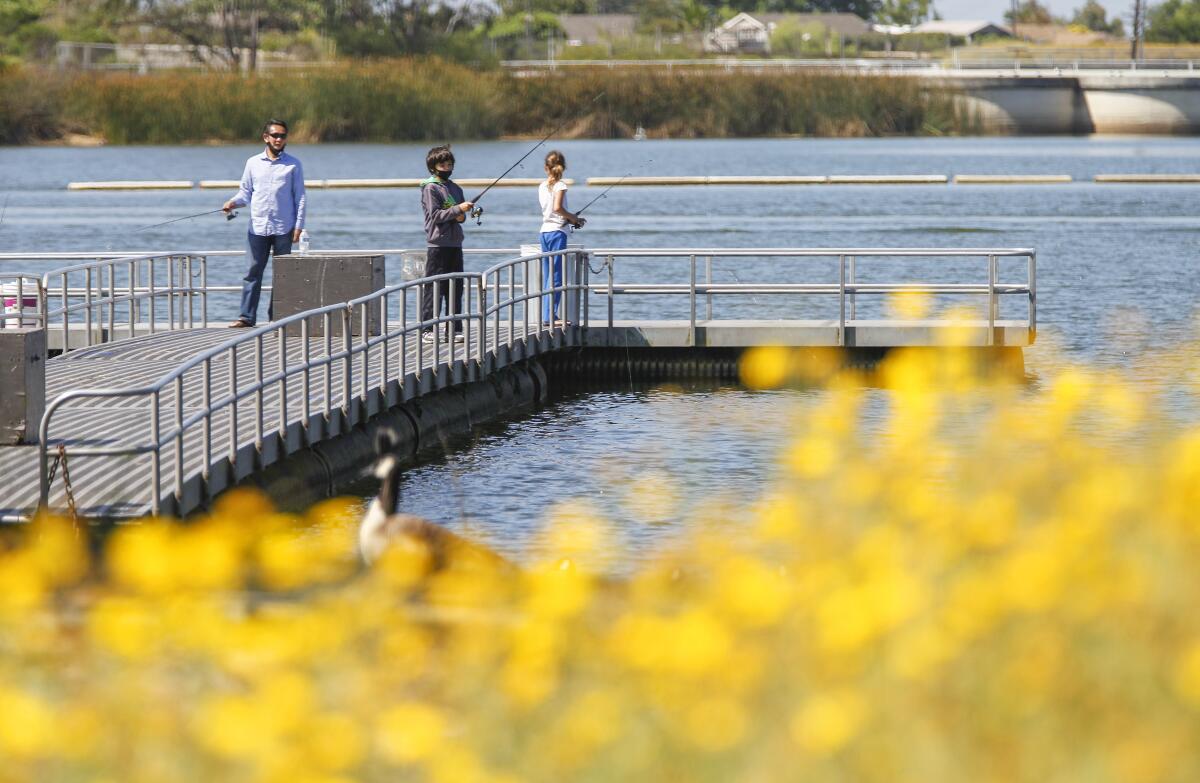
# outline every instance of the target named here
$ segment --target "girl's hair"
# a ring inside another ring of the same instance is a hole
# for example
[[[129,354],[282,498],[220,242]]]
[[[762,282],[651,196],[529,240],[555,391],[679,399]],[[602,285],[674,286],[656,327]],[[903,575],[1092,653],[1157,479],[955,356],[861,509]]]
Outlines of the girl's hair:
[[[561,179],[565,170],[566,164],[565,158],[561,152],[557,150],[552,150],[545,156],[545,166],[551,181],[557,181]]]

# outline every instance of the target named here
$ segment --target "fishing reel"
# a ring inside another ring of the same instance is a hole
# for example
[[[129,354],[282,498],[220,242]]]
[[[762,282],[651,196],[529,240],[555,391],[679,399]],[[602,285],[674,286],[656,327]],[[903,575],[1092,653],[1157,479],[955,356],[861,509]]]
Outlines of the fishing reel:
[[[231,211],[227,212],[225,216],[227,221],[231,221],[237,217],[238,213],[232,209]]]
[[[483,211],[481,206],[475,205],[470,211],[470,217],[475,218],[477,226],[481,225],[481,219]]]

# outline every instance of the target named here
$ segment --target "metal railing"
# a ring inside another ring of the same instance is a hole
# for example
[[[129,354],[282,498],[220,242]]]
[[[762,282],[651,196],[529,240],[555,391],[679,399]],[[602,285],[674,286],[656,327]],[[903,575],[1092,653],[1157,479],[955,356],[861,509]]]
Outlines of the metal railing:
[[[878,248],[816,249],[650,249],[590,249],[591,257],[604,261],[600,271],[607,270],[607,282],[585,285],[590,294],[601,294],[607,301],[607,327],[614,326],[616,297],[634,295],[671,295],[688,297],[687,314],[693,332],[700,320],[711,321],[714,317],[714,297],[718,295],[750,297],[792,295],[837,297],[836,319],[840,345],[846,345],[846,326],[859,319],[859,295],[888,295],[907,293],[982,299],[990,344],[994,340],[996,323],[1001,315],[1001,297],[1020,296],[1027,300],[1025,323],[1031,334],[1036,332],[1036,252],[1031,249],[946,249],[942,248],[882,249]],[[731,283],[714,281],[715,259],[769,258],[786,262],[823,259],[834,263],[824,265],[831,280],[799,283],[779,282],[743,282],[733,271]],[[940,264],[957,261],[982,265],[978,282],[908,283],[883,282],[861,278],[863,261],[877,266],[912,259],[938,260]],[[634,259],[673,259],[687,262],[688,282],[617,282],[617,263]],[[1002,259],[1023,260],[1024,279],[1009,283],[1002,279]],[[775,313],[755,302],[746,314],[757,318],[776,318]]]
[[[737,316],[785,320],[766,300],[792,296],[804,302],[831,301],[840,344],[845,346],[847,328],[869,315],[872,305],[900,292],[980,300],[989,343],[994,343],[1003,297],[1018,296],[1028,301],[1025,322],[1031,333],[1036,329],[1036,254],[1028,249],[965,249],[614,248],[586,251],[578,249],[510,257],[483,270],[404,281],[357,299],[306,311],[256,328],[233,333],[218,345],[191,356],[153,382],[136,388],[76,389],[51,400],[39,427],[40,503],[49,504],[54,418],[82,401],[133,400],[133,409],[148,416],[149,434],[120,433],[114,446],[73,446],[71,459],[150,455],[150,513],[177,509],[188,482],[198,478],[207,492],[212,490],[213,471],[222,471],[225,486],[247,473],[246,464],[262,466],[266,449],[296,449],[337,433],[424,391],[483,374],[541,351],[547,337],[565,345],[583,337],[575,327],[588,327],[593,298],[598,298],[607,313],[598,322],[615,325],[618,305],[645,320],[645,298],[669,296],[684,300],[682,310],[694,333],[699,323]],[[171,311],[169,292],[200,295],[176,280],[162,289],[155,285],[101,286],[102,297],[89,306],[109,307],[150,301],[145,310]],[[963,262],[979,274],[971,281],[897,282],[878,277],[882,269],[915,262],[960,273]],[[462,289],[461,311],[421,313],[420,292],[440,285]],[[748,274],[746,259],[770,260],[771,264],[758,266],[760,279],[746,281],[730,268],[731,282],[717,280],[722,260]],[[1022,280],[1008,281],[1002,264],[1015,261],[1025,273]],[[185,328],[197,321],[182,317],[177,307],[169,322]],[[564,256],[560,280],[551,276],[554,256]],[[667,280],[647,279],[650,272],[669,270]],[[802,269],[817,278],[794,283]],[[149,261],[145,258],[111,261],[116,265]],[[164,460],[172,478],[164,488]],[[188,259],[177,253],[151,258]],[[164,489],[175,499],[164,507]],[[462,330],[462,342],[451,335]]]
[[[189,461],[207,485],[218,452],[236,478],[245,427],[253,427],[252,450],[261,455],[271,434],[286,444],[290,427],[298,426],[302,432],[299,443],[306,446],[329,432],[339,432],[414,394],[427,373],[441,374],[462,363],[474,362],[476,369],[494,365],[501,348],[510,359],[513,345],[521,341],[528,356],[530,332],[493,332],[490,345],[484,326],[486,315],[507,312],[513,324],[519,311],[523,323],[530,323],[529,308],[536,297],[566,297],[558,323],[539,324],[531,336],[565,332],[566,322],[579,323],[580,288],[572,271],[557,285],[540,285],[537,292],[526,291],[527,271],[544,257],[565,256],[568,270],[587,265],[582,251],[570,250],[512,259],[480,273],[453,273],[407,281],[350,301],[306,311],[239,334],[182,362],[179,366],[146,386],[121,389],[77,389],[61,395],[48,404],[39,429],[39,499],[44,508],[50,503],[51,425],[57,413],[79,400],[144,399],[149,419],[149,438],[117,446],[72,448],[71,459],[150,455],[149,508],[154,515],[163,512],[163,451],[168,452],[176,508],[183,495]],[[451,302],[458,290],[465,299],[461,311],[420,315],[417,299],[422,288],[432,296],[440,285],[448,286]],[[499,280],[507,272],[510,298],[488,305],[485,280]],[[321,433],[308,432],[319,412]],[[385,314],[398,312],[398,321],[390,321]],[[450,334],[463,332],[462,344]],[[214,371],[225,382],[214,384]]]

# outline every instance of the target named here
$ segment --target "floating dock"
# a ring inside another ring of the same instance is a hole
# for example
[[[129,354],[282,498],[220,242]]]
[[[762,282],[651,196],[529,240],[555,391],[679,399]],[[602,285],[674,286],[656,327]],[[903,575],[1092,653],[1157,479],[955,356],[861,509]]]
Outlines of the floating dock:
[[[384,424],[408,431],[413,448],[457,427],[479,422],[547,392],[543,362],[565,361],[631,368],[635,360],[680,377],[698,377],[730,364],[741,350],[764,345],[857,352],[908,346],[961,346],[1016,361],[1036,335],[1036,264],[1034,251],[1019,249],[568,249],[563,283],[557,290],[566,320],[541,323],[541,255],[519,257],[515,251],[485,250],[503,259],[481,272],[450,276],[466,291],[464,313],[423,322],[417,317],[422,279],[394,284],[357,299],[319,307],[252,329],[213,328],[209,299],[237,294],[197,285],[208,278],[204,253],[170,253],[73,265],[42,277],[39,312],[9,315],[61,333],[62,353],[46,362],[46,405],[40,445],[0,446],[0,520],[28,519],[39,502],[92,517],[120,518],[196,512],[227,488],[244,481],[285,482],[287,494],[333,492],[370,454],[365,429]],[[881,302],[902,291],[978,302],[975,316],[886,317]],[[965,264],[961,282],[879,281],[880,270],[896,270],[896,258],[932,260],[939,269]],[[629,303],[673,302],[684,318],[620,318]],[[748,280],[745,261],[769,258],[772,280]],[[742,278],[722,283],[721,262],[739,266]],[[447,341],[441,330],[453,323],[462,328],[463,341]],[[428,343],[419,337],[425,328],[439,335]],[[386,250],[379,255],[403,257],[410,250]],[[646,282],[646,271],[657,269],[659,282]],[[1014,298],[1021,312],[1000,305]],[[858,282],[869,267],[872,282]]]

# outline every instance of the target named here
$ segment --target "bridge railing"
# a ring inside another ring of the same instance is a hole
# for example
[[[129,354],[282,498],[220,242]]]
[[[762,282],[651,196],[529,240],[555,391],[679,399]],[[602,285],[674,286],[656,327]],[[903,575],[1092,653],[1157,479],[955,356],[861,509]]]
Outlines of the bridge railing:
[[[309,310],[256,328],[232,333],[229,339],[188,359],[150,384],[134,388],[72,390],[48,404],[39,429],[39,496],[42,507],[49,505],[52,453],[52,425],[57,415],[79,404],[95,405],[97,400],[126,400],[148,416],[148,434],[127,436],[119,445],[73,447],[71,459],[150,455],[149,507],[152,514],[162,513],[164,488],[174,497],[173,511],[184,494],[186,482],[198,473],[207,484],[214,466],[225,460],[234,478],[247,444],[260,456],[271,439],[278,450],[287,442],[289,427],[299,423],[304,445],[313,441],[308,431],[318,413],[324,430],[343,431],[385,407],[399,403],[430,372],[438,374],[474,358],[480,368],[501,349],[525,340],[530,332],[496,332],[490,344],[484,329],[486,314],[521,311],[525,323],[534,297],[574,294],[568,299],[576,309],[561,311],[559,321],[534,330],[535,336],[566,331],[565,321],[578,322],[579,286],[570,278],[529,293],[527,270],[541,267],[540,258],[559,254],[549,253],[513,259],[478,273],[445,274],[403,282],[351,301]],[[438,287],[445,286],[452,303],[461,291],[463,309],[424,312],[420,300],[423,293],[437,302]],[[485,279],[499,280],[508,273],[505,298],[488,305]],[[578,265],[579,251],[565,251],[569,264]],[[163,487],[164,459],[171,474],[169,486]],[[396,320],[382,314],[397,312]],[[249,427],[254,439],[243,436]]]

